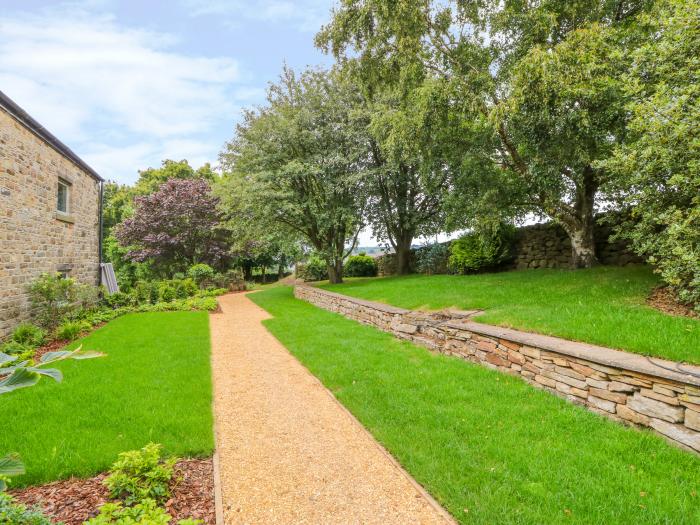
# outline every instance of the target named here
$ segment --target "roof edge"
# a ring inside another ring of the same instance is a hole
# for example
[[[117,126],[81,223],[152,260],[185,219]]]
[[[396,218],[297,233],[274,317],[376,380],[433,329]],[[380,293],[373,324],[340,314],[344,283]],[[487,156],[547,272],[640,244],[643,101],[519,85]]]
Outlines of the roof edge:
[[[55,150],[62,155],[70,160],[99,182],[104,182],[103,178],[73,151],[39,123],[4,93],[0,90],[0,106],[28,129],[51,146]]]

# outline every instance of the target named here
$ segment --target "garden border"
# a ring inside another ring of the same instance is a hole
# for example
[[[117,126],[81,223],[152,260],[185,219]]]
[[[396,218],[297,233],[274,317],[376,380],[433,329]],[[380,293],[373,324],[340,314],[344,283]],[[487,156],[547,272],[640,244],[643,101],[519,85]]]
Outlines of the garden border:
[[[685,449],[700,453],[700,367],[659,359],[598,346],[474,322],[468,319],[479,311],[446,310],[438,312],[413,311],[384,304],[350,297],[303,283],[294,287],[294,296],[321,308],[332,311],[441,353],[460,357],[523,378],[529,383],[614,420],[651,429]]]

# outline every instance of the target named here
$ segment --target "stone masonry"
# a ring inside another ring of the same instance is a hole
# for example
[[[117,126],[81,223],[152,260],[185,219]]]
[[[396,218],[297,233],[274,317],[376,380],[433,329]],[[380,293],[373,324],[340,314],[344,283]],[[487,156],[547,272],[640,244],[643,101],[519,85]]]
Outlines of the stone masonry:
[[[16,107],[17,115],[3,105],[0,98],[0,340],[7,336],[17,324],[30,318],[27,285],[42,273],[61,271],[82,283],[97,284],[99,276],[99,200],[101,178],[88,171],[75,155],[41,127],[33,129],[38,124]],[[67,214],[57,213],[57,195],[59,178],[69,185],[69,206]]]
[[[700,452],[700,368],[577,342],[478,323],[468,319],[477,312],[451,310],[433,313],[413,311],[350,297],[307,285],[296,285],[295,296],[324,309],[332,311],[442,353],[455,356],[507,373],[520,376],[529,383],[614,420],[632,425],[651,428],[675,444],[695,452]]]

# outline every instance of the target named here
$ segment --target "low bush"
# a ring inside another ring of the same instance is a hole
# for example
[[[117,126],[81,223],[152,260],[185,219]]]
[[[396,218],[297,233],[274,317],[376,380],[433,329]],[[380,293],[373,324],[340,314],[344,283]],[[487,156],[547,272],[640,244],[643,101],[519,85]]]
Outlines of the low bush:
[[[188,278],[184,279],[176,279],[174,278],[171,282],[175,289],[177,299],[184,299],[188,297],[194,296],[198,291],[198,287],[196,283],[192,279]]]
[[[359,255],[349,257],[345,265],[344,274],[349,277],[373,277],[377,275],[377,264],[373,258],[363,253],[357,254]]]
[[[60,523],[54,523],[37,508],[30,508],[25,505],[18,502],[11,496],[5,493],[0,493],[0,525],[63,525]]]
[[[171,520],[171,516],[152,499],[145,499],[132,507],[124,506],[121,502],[104,504],[100,509],[99,515],[87,521],[84,525],[168,525]],[[200,525],[203,520],[186,519],[178,521],[178,525]]]
[[[163,282],[158,285],[158,298],[160,302],[172,302],[177,296],[176,288],[168,282]]]
[[[93,325],[89,322],[84,320],[82,321],[66,321],[59,326],[56,331],[56,339],[63,341],[71,341],[75,339],[83,332],[89,330]]]
[[[111,308],[117,308],[127,306],[133,304],[132,296],[126,293],[120,291],[110,294],[105,294],[103,298],[103,304]]]
[[[448,273],[448,261],[450,254],[450,243],[435,243],[420,248],[415,251],[415,268],[416,272],[428,275]]]
[[[297,277],[305,281],[316,281],[328,279],[327,267],[326,263],[319,256],[311,255],[305,264],[298,264],[296,273]]]
[[[515,228],[511,225],[501,224],[493,228],[468,234],[452,242],[450,249],[449,266],[451,270],[460,273],[471,273],[495,268],[513,258],[513,246],[515,235]]]
[[[188,269],[187,275],[197,283],[201,287],[203,282],[213,278],[215,274],[215,272],[213,268],[206,264],[201,263],[194,265]]]
[[[163,459],[161,445],[150,443],[141,449],[120,453],[119,457],[110,470],[110,474],[104,481],[105,486],[109,489],[111,497],[122,499],[128,506],[148,499],[160,502],[166,501],[170,494],[169,485],[177,458]]]
[[[65,278],[58,273],[51,274],[45,273],[29,285],[29,297],[38,322],[44,328],[51,330],[60,324],[61,320],[78,307],[77,303],[78,295],[78,286],[73,279]]]
[[[0,346],[0,351],[6,354],[13,355],[19,355],[24,353],[33,351],[34,347],[20,343],[13,340],[11,340]]]
[[[46,331],[30,323],[21,323],[14,331],[11,337],[12,341],[28,347],[36,348],[40,346],[45,342],[46,336]]]

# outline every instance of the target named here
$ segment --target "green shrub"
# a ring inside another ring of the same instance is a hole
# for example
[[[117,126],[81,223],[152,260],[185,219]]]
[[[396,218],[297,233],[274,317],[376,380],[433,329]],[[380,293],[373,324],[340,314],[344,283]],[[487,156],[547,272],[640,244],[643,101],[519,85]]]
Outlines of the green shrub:
[[[138,281],[133,288],[131,293],[134,301],[137,304],[152,304],[158,302],[158,286],[157,282],[145,281]]]
[[[448,273],[448,263],[450,252],[449,243],[434,243],[434,244],[419,248],[415,252],[415,268],[418,273],[430,275]]]
[[[77,308],[78,287],[72,278],[64,278],[58,273],[51,274],[44,273],[29,285],[29,294],[31,303],[39,324],[49,330],[54,329],[69,313]]]
[[[167,282],[161,282],[158,286],[158,297],[160,302],[172,302],[176,297],[176,290],[174,286]]]
[[[305,264],[297,264],[297,277],[306,281],[316,281],[328,279],[327,264],[321,258],[315,255],[311,255]]]
[[[110,497],[122,499],[128,506],[149,499],[161,502],[167,499],[170,494],[169,485],[177,458],[162,459],[162,445],[151,443],[139,450],[130,451],[119,454],[119,458],[110,469],[110,475],[103,481],[110,492]]]
[[[515,236],[515,229],[512,225],[501,224],[496,227],[466,235],[452,242],[450,249],[449,266],[451,270],[460,273],[476,272],[496,268],[501,264],[513,258],[513,244]]]
[[[213,268],[206,264],[201,263],[194,265],[188,269],[187,275],[197,283],[201,287],[204,282],[214,277],[215,273]]]
[[[36,348],[40,346],[45,342],[46,336],[46,331],[30,323],[21,323],[14,331],[11,338],[13,341],[29,347]]]
[[[13,497],[5,493],[0,493],[0,525],[62,525],[59,523],[53,524],[50,519],[43,514],[38,508],[30,508],[25,505],[15,501]]]
[[[115,503],[106,503],[100,509],[99,515],[87,521],[84,525],[168,525],[171,520],[171,516],[152,499],[145,499],[132,507],[126,506],[119,502]],[[178,521],[178,525],[198,525],[204,522],[200,520],[187,519]]]
[[[132,297],[128,294],[120,291],[109,295],[105,295],[103,299],[103,303],[107,306],[111,308],[117,308],[125,306],[132,304]]]
[[[197,285],[193,279],[188,278],[186,279],[172,280],[171,282],[175,289],[176,293],[176,297],[179,299],[184,299],[193,296],[198,293],[199,289]]]
[[[56,339],[63,341],[71,341],[77,338],[81,333],[90,329],[92,325],[87,321],[68,321],[61,324],[56,331]]]
[[[362,253],[358,255],[349,257],[345,265],[344,274],[349,277],[373,277],[377,275],[377,264],[373,258]]]
[[[19,355],[29,351],[33,351],[34,349],[32,346],[26,345],[13,340],[11,340],[0,346],[0,351],[6,354],[13,355]]]

